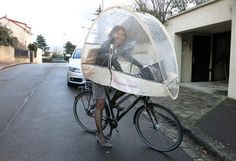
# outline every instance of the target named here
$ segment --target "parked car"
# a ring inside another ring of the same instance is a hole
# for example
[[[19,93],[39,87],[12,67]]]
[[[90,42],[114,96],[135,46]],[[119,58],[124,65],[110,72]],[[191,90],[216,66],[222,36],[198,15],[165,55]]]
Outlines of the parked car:
[[[62,58],[52,58],[52,62],[55,63],[67,63],[67,61]]]
[[[85,85],[86,81],[86,80],[83,75],[81,71],[81,65],[80,67],[81,61],[81,55],[82,49],[78,48],[76,48],[72,54],[71,58],[70,56],[68,67],[69,66],[67,73],[67,84],[70,88],[73,84],[80,85]]]

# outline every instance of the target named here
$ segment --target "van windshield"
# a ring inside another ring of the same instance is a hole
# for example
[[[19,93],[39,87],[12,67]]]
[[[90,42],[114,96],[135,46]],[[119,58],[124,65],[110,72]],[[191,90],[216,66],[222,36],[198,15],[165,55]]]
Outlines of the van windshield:
[[[73,54],[73,58],[76,59],[80,59],[81,57],[81,50],[80,49],[76,49]]]

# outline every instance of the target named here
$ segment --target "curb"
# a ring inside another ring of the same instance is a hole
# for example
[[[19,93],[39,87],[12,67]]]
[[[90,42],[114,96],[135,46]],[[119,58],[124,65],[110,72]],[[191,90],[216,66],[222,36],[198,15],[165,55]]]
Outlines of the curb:
[[[11,64],[1,67],[0,66],[0,71],[14,66],[22,64],[28,64],[26,63],[14,63],[16,64]]]
[[[224,144],[218,141],[209,135],[199,128],[195,126],[190,129],[183,126],[184,132],[185,134],[195,141],[195,143],[201,146],[208,151],[208,153],[212,155],[214,157],[219,161],[235,161],[236,159],[236,154],[232,150],[228,149],[227,148]]]

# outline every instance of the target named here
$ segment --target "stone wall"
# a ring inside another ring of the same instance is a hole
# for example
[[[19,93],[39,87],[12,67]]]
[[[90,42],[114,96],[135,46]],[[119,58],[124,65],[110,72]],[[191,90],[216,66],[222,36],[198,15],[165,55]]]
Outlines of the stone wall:
[[[0,45],[0,61],[15,61],[14,50],[14,48],[13,47],[9,47]]]
[[[21,63],[30,63],[30,61],[29,57],[15,57],[15,61]]]
[[[11,47],[0,45],[0,62],[12,62],[12,61],[21,63],[42,63],[42,53],[43,53],[41,49],[38,49],[36,56],[36,58],[33,53],[33,57],[32,62],[30,62],[30,54],[29,52],[27,56],[23,55],[25,56],[15,56],[15,49],[12,47]]]

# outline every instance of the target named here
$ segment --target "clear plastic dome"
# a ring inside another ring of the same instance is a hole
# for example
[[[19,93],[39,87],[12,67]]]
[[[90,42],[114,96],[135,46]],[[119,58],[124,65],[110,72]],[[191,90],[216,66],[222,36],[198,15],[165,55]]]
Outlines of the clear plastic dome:
[[[157,97],[170,95],[173,99],[177,98],[179,89],[179,82],[175,52],[173,46],[166,30],[162,24],[157,19],[151,15],[146,13],[138,13],[119,7],[112,7],[101,13],[94,22],[89,31],[84,44],[82,59],[82,70],[86,78],[98,83],[108,86],[111,86],[122,91],[139,95],[153,96]]]

